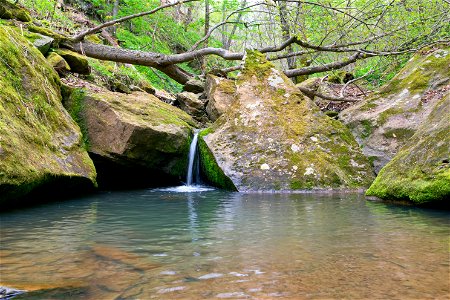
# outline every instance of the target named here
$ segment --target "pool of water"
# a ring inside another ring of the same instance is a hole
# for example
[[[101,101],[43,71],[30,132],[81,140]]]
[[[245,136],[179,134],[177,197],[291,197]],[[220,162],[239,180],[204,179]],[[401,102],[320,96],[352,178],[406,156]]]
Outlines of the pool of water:
[[[427,299],[449,299],[449,212],[368,202],[359,194],[252,194],[232,193],[214,190],[196,192],[173,189],[104,193],[69,201],[57,202],[1,214],[0,257],[0,285],[29,291],[13,299],[278,299]]]

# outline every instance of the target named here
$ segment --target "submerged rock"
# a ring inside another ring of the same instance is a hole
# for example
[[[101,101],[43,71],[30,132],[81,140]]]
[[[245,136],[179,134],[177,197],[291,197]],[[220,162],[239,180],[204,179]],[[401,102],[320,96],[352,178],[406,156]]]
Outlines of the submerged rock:
[[[400,148],[406,144],[433,109],[436,104],[442,97],[446,90],[450,88],[450,44],[439,47],[425,49],[416,54],[394,78],[385,86],[365,100],[341,112],[340,119],[349,127],[361,146],[365,155],[371,160],[377,173],[396,155]]]
[[[367,192],[368,196],[376,196],[383,199],[391,199],[410,200],[419,204],[434,201],[449,201],[450,197],[450,119],[450,90],[448,90],[435,106],[430,114],[404,146],[392,160],[381,170],[376,179]]]
[[[81,126],[86,136],[89,151],[93,156],[99,175],[99,184],[111,182],[102,182],[102,178],[106,178],[105,181],[112,181],[119,186],[124,185],[133,179],[151,185],[153,180],[158,180],[168,176],[172,183],[176,182],[185,175],[192,127],[197,124],[185,113],[177,108],[163,102],[148,93],[140,92],[129,94],[116,93],[107,91],[92,91],[76,89],[69,93],[64,104]]]
[[[56,183],[60,183],[59,189],[65,189],[72,185],[78,187],[92,187],[95,180],[96,173],[92,162],[82,144],[80,129],[63,107],[61,103],[60,85],[59,78],[56,73],[39,51],[30,44],[15,28],[0,26],[0,202],[23,196],[44,184],[55,183],[53,187],[46,189],[50,192],[56,191]]]
[[[206,91],[205,89],[207,100],[206,113],[211,121],[215,121],[224,113],[230,108],[232,103],[234,100],[234,94],[236,89],[234,81],[212,75],[207,75],[206,84]]]
[[[200,150],[204,169],[209,181],[216,185],[229,188],[234,187],[240,191],[265,190],[297,190],[301,189],[358,188],[369,186],[373,178],[369,162],[362,154],[360,149],[350,132],[343,124],[324,115],[310,99],[301,94],[292,82],[281,72],[275,69],[272,63],[266,61],[263,55],[255,51],[248,51],[243,72],[238,79],[234,102],[229,110],[218,119],[211,129],[201,132]]]

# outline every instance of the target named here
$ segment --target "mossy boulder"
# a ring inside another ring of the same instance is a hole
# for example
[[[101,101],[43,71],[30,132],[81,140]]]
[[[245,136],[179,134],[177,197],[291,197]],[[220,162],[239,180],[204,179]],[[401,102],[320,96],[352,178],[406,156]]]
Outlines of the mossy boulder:
[[[36,33],[31,32],[27,32],[26,34],[25,32],[25,37],[45,56],[48,52],[54,40],[53,38]]]
[[[234,80],[230,80],[209,74],[208,73],[206,80],[206,87],[205,91],[207,100],[206,112],[210,120],[215,121],[224,113],[230,108],[232,103],[234,100],[234,95],[236,88]]]
[[[427,118],[393,159],[381,170],[376,179],[367,192],[368,196],[376,196],[383,199],[394,200],[392,199],[409,200],[418,204],[436,201],[450,201],[450,124],[449,119],[450,97],[450,89],[437,103]]]
[[[23,196],[44,184],[63,181],[68,184],[79,183],[86,188],[94,185],[96,173],[93,164],[81,143],[82,136],[79,128],[61,104],[60,83],[58,76],[39,51],[35,48],[13,28],[0,25],[0,198],[0,202]]]
[[[87,58],[75,52],[69,50],[61,49],[57,49],[55,52],[66,60],[70,67],[71,71],[80,74],[88,75],[91,71]]]
[[[339,117],[350,129],[363,149],[364,154],[372,159],[377,174],[397,153],[400,148],[404,146],[415,133],[418,128],[431,112],[436,103],[442,98],[446,90],[450,88],[450,45],[446,44],[423,50],[415,54],[399,73],[386,85],[361,102],[341,112]]]
[[[23,8],[20,7],[11,3],[6,0],[0,0],[0,18],[3,19],[16,19],[23,22],[30,22],[32,19],[28,11]]]
[[[68,63],[59,55],[55,52],[52,52],[48,55],[47,60],[52,67],[59,73],[62,73],[66,71],[70,71],[70,67]]]
[[[210,165],[206,173],[210,182],[223,181],[223,176],[214,171],[215,162],[238,191],[325,189],[356,189],[369,186],[373,179],[369,161],[364,156],[349,130],[343,124],[324,115],[310,99],[301,94],[292,82],[260,53],[256,51],[247,51],[244,68],[236,84],[235,100],[229,110],[218,119],[207,133],[201,133],[206,147],[200,147],[201,161],[207,161]]]
[[[122,178],[124,183],[127,179],[120,166],[145,170],[149,186],[151,178],[169,176],[175,181],[183,179],[186,172],[187,161],[192,131],[192,127],[198,125],[191,117],[179,109],[161,101],[154,96],[144,92],[137,92],[130,94],[116,93],[100,89],[96,90],[89,90],[73,89],[66,93],[64,104],[85,133],[87,147],[90,153],[100,158],[103,164],[109,164],[108,170],[110,177]],[[102,169],[98,168],[99,180],[103,176]]]

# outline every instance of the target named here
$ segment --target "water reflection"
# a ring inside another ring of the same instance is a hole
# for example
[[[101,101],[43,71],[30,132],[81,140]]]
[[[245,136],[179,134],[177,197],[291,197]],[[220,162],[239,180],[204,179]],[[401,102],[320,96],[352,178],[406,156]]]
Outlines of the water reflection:
[[[216,191],[185,193],[156,190],[144,191],[107,193],[73,201],[49,204],[20,211],[1,214],[0,267],[0,284],[31,291],[16,299],[68,298],[73,299],[137,298],[148,299],[190,299],[231,298],[272,299],[276,297],[290,299],[316,298],[445,298],[449,293],[448,279],[449,275],[449,213],[445,212],[366,202],[362,195],[352,194],[323,195],[319,194],[245,194]]]

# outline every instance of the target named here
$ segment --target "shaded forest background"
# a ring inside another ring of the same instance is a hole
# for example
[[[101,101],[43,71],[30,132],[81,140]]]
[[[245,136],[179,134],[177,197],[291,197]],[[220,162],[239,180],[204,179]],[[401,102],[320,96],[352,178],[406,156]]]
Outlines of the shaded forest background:
[[[234,54],[243,53],[245,48],[264,49],[270,59],[283,70],[302,70],[318,67],[316,72],[300,76],[289,76],[298,83],[310,76],[335,75],[340,71],[336,70],[326,73],[321,72],[320,67],[347,60],[357,53],[358,59],[342,67],[370,88],[379,86],[391,79],[416,50],[439,41],[448,40],[450,31],[450,2],[446,0],[423,1],[419,0],[322,0],[300,1],[289,0],[277,1],[235,0],[210,1],[206,0],[189,0],[139,18],[134,18],[107,28],[95,35],[86,36],[86,40],[127,49],[166,54],[182,54],[208,47],[224,50]],[[94,0],[18,0],[20,4],[32,10],[35,18],[44,26],[70,36],[74,36],[101,23],[142,12],[150,11],[160,6],[169,6],[177,1]],[[132,77],[144,78],[157,88],[175,92],[181,91],[182,86],[164,73],[152,67],[137,65],[131,68],[126,65],[102,62],[92,59],[90,64],[94,71],[90,76],[101,74],[103,78]],[[232,77],[238,72],[240,59],[228,60],[216,55],[199,55],[192,59],[178,64],[181,69],[196,76],[209,72],[220,72]],[[294,42],[281,47],[289,39]]]

